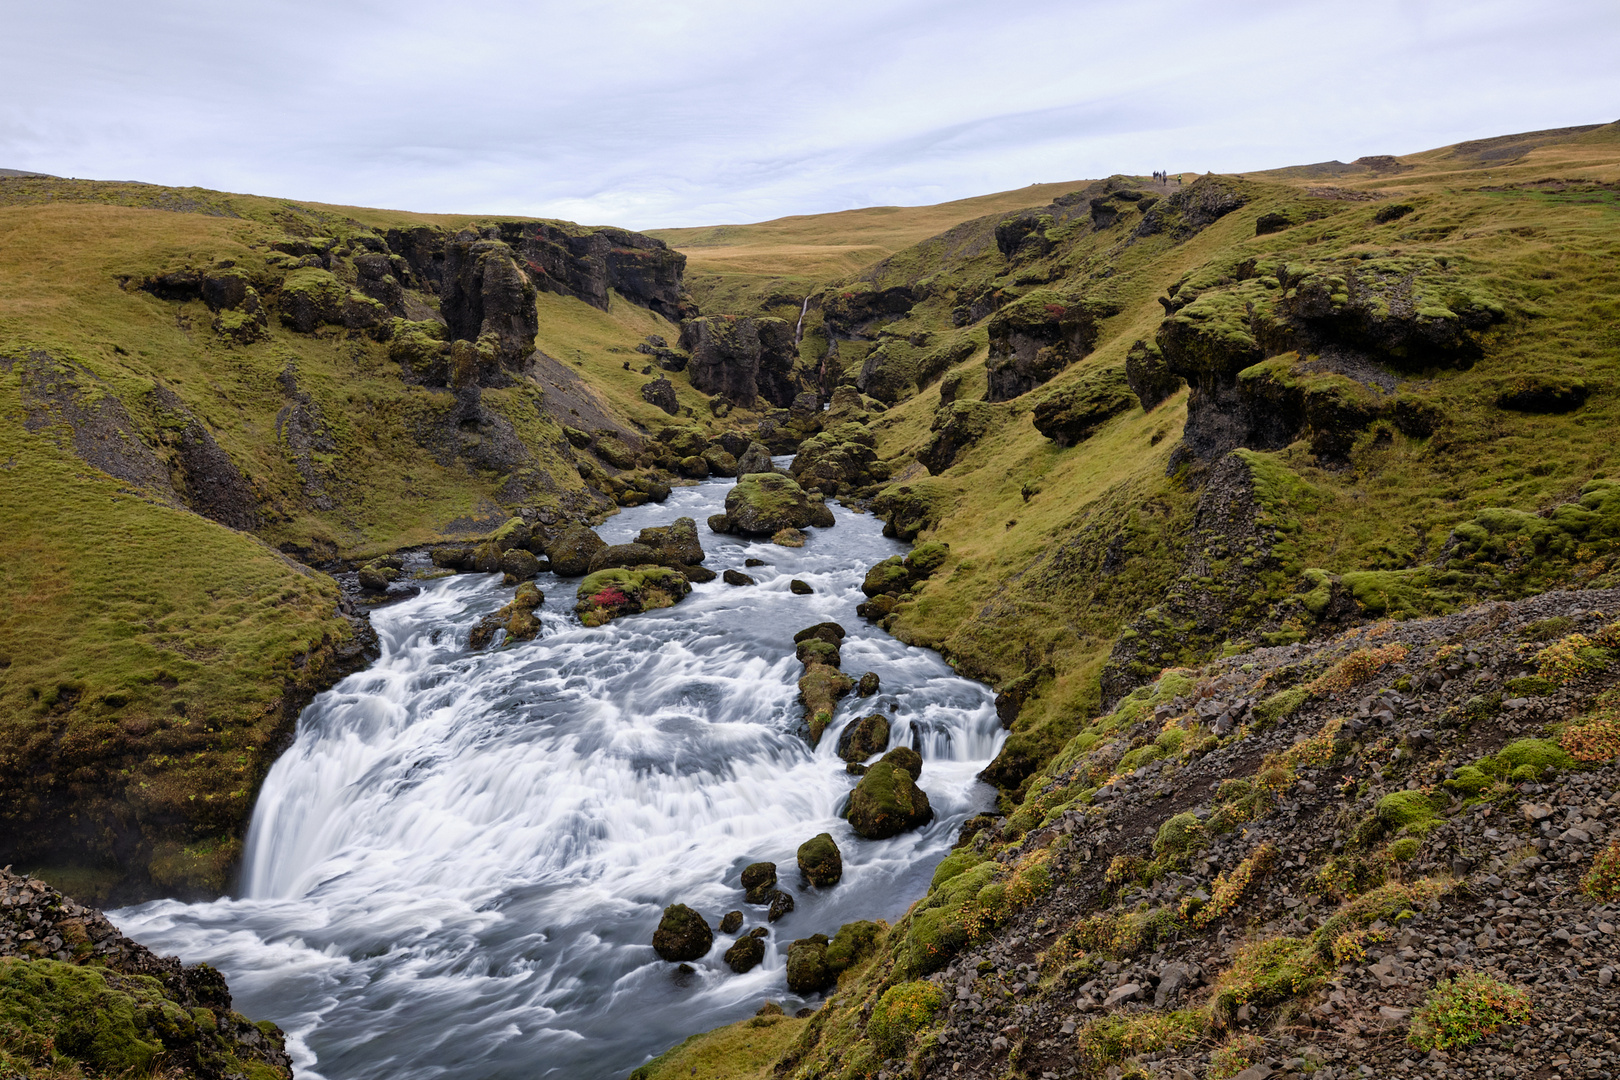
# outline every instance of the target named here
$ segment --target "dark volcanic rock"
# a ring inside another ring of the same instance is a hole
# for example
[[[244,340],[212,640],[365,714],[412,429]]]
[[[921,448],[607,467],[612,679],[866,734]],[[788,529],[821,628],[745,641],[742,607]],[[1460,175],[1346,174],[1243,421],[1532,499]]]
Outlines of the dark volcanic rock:
[[[674,386],[667,378],[661,377],[643,385],[640,392],[643,399],[670,415],[676,415],[680,410]]]
[[[768,921],[775,922],[794,910],[795,902],[792,894],[780,889],[773,889],[768,896]]]
[[[775,888],[777,880],[776,864],[772,862],[759,862],[750,865],[742,871],[741,882],[749,902],[758,904],[767,902],[770,892]]]
[[[917,459],[931,474],[938,475],[955,463],[962,454],[976,444],[993,428],[1001,411],[983,402],[957,401],[941,407],[935,413],[930,441],[918,452]]]
[[[851,794],[846,813],[847,818],[857,834],[867,839],[884,839],[923,825],[933,818],[933,812],[926,795],[916,784],[910,772],[901,764],[885,759],[869,768]]]
[[[862,762],[886,749],[890,738],[890,725],[887,719],[878,713],[861,718],[846,727],[840,737],[837,749],[839,756],[847,762]]]
[[[499,240],[466,229],[446,242],[440,306],[452,339],[493,344],[488,354],[479,349],[478,381],[487,385],[498,382],[503,370],[518,370],[533,350],[538,321],[535,305],[536,289],[517,265],[512,247]]]
[[[801,845],[797,852],[797,861],[803,878],[815,887],[831,887],[841,880],[843,866],[841,854],[831,834],[822,833]]]
[[[724,934],[734,934],[740,929],[744,919],[744,913],[739,910],[734,910],[725,914],[720,923],[720,932]]]
[[[752,406],[759,397],[782,409],[791,404],[797,392],[791,372],[798,353],[792,325],[783,320],[769,317],[741,317],[718,315],[690,319],[683,325],[680,346],[692,355],[687,370],[693,386],[704,393],[721,396],[739,405]]]
[[[1180,388],[1183,379],[1170,371],[1158,346],[1138,339],[1127,352],[1125,374],[1130,387],[1137,397],[1145,411],[1150,411]]]
[[[751,970],[763,961],[765,953],[764,943],[760,938],[752,936],[742,936],[724,953],[724,960],[734,973],[743,974]]]
[[[1033,412],[1033,424],[1040,433],[1061,446],[1073,446],[1087,438],[1107,420],[1136,406],[1137,399],[1130,390],[1123,371],[1114,369],[1095,373],[1074,384],[1052,392],[1037,405]]]
[[[693,909],[683,904],[673,904],[666,908],[653,938],[653,948],[662,959],[673,962],[701,959],[713,945],[713,932],[701,915]]]
[[[829,940],[825,935],[817,934],[809,938],[796,940],[789,945],[786,975],[789,989],[798,994],[813,994],[828,989],[836,983],[837,974],[827,963],[827,951]]]
[[[592,557],[607,545],[594,531],[583,525],[571,525],[560,531],[546,546],[546,553],[551,562],[553,573],[565,577],[581,576],[588,573]]]
[[[735,569],[726,569],[722,576],[726,584],[734,586],[746,586],[758,584],[754,578]]]
[[[1042,384],[1091,351],[1100,332],[1097,320],[1118,310],[1115,306],[1095,301],[1077,300],[1040,290],[1012,302],[993,316],[988,326],[990,350],[985,363],[988,381],[987,402],[1010,400]]]

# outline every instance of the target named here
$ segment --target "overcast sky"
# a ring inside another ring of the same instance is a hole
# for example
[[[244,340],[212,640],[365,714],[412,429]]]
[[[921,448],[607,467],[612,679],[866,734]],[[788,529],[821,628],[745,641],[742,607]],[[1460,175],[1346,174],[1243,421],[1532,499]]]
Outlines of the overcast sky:
[[[1613,0],[1384,0],[1179,2],[1175,0],[818,0],[814,1],[467,0],[461,4],[415,0],[0,0],[6,63],[0,102],[0,167],[426,211],[533,214],[642,228],[749,221],[870,205],[923,204],[1045,182],[1154,170],[1235,171],[1425,149],[1469,138],[1620,119],[1620,5]]]

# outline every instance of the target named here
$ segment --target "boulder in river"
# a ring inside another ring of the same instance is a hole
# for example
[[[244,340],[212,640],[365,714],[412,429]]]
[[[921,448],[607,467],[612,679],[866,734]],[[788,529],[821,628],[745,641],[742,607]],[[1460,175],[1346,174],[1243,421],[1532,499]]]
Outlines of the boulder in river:
[[[567,527],[558,532],[546,546],[546,553],[552,564],[552,572],[563,577],[581,576],[588,572],[591,560],[595,553],[608,545],[594,531],[583,525],[576,524]]]
[[[900,746],[886,752],[882,760],[905,770],[915,780],[919,780],[923,765],[923,760],[918,752],[909,747]]]
[[[575,610],[585,626],[597,627],[619,617],[672,606],[691,592],[691,583],[678,571],[656,566],[641,566],[634,569],[617,568],[601,570],[588,576],[578,587]]]
[[[851,825],[860,836],[867,839],[884,839],[923,825],[933,818],[933,812],[926,794],[918,787],[909,771],[900,765],[886,759],[870,767],[853,789],[845,814]]]
[[[880,687],[880,678],[875,672],[867,672],[861,675],[857,683],[856,691],[858,695],[863,698],[871,697],[877,693]]]
[[[734,586],[746,586],[758,584],[754,578],[735,569],[726,569],[722,576],[726,584]]]
[[[841,879],[843,867],[841,853],[830,833],[822,833],[801,845],[797,852],[797,861],[802,875],[812,886],[824,888],[836,885]]]
[[[756,904],[766,903],[777,882],[777,870],[775,862],[758,862],[748,866],[742,871],[741,880],[748,902]]]
[[[505,584],[513,584],[531,580],[541,572],[541,562],[535,555],[521,548],[513,548],[503,552],[498,566],[505,576]]]
[[[798,682],[806,722],[809,729],[811,746],[816,745],[832,718],[837,702],[853,688],[854,681],[837,669],[824,664],[817,663],[809,666]]]
[[[789,584],[790,592],[796,595],[812,595],[816,591],[808,583],[800,579],[791,579]]]
[[[807,538],[803,532],[796,528],[784,528],[772,535],[772,541],[775,545],[791,548],[801,548],[805,546]]]
[[[588,565],[588,572],[592,574],[605,569],[616,568],[626,568],[659,564],[657,554],[651,547],[638,543],[606,545],[593,554]]]
[[[813,994],[829,989],[836,983],[837,975],[827,963],[828,938],[822,934],[815,934],[808,938],[793,941],[789,946],[786,972],[789,989],[798,994]]]
[[[481,649],[490,644],[497,630],[505,630],[508,640],[532,640],[540,631],[540,621],[536,611],[544,601],[544,595],[534,583],[527,581],[519,585],[512,601],[480,621],[469,634],[468,644],[471,649]]]
[[[886,749],[890,738],[890,725],[888,720],[880,714],[871,714],[847,725],[840,737],[837,749],[840,757],[847,762],[862,762]]]
[[[836,668],[840,666],[841,658],[838,645],[818,638],[810,638],[798,643],[796,647],[796,658],[807,667],[818,663]]]
[[[813,625],[796,632],[793,639],[796,644],[812,639],[817,639],[837,645],[845,638],[847,633],[841,625],[835,622],[828,621]]]
[[[693,909],[683,904],[673,904],[666,907],[653,939],[653,948],[662,959],[673,962],[696,960],[707,954],[713,944],[713,932],[701,915]]]
[[[774,923],[795,909],[795,901],[793,895],[781,889],[773,889],[769,895],[768,921]]]
[[[736,475],[741,478],[751,474],[773,472],[769,449],[758,442],[750,442],[742,453],[736,458]]]
[[[810,499],[793,478],[777,473],[753,473],[741,477],[726,496],[725,515],[729,520],[732,530],[746,535],[770,536],[786,528],[802,529],[808,525],[829,526],[833,524],[831,511],[820,501]]]
[[[744,917],[743,911],[733,910],[724,915],[720,923],[720,932],[726,934],[735,934],[741,927]]]
[[[734,973],[743,974],[754,968],[763,961],[765,953],[764,943],[760,938],[752,936],[742,936],[724,954],[725,961]]]
[[[694,519],[682,516],[670,525],[644,528],[638,533],[635,543],[652,549],[656,556],[657,564],[674,567],[694,566],[704,562],[707,556],[701,545]]]

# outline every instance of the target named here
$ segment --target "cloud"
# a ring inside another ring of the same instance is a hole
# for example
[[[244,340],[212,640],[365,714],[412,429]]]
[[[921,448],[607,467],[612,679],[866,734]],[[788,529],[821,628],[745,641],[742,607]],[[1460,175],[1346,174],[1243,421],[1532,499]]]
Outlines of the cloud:
[[[476,0],[453,8],[412,0],[273,0],[250,5],[158,0],[142,5],[88,0],[19,7],[8,16],[8,98],[0,108],[0,165],[66,174],[189,184],[338,203],[439,211],[527,213],[646,227],[746,220],[875,204],[927,202],[1052,181],[1162,168],[1231,171],[1426,148],[1460,139],[1609,119],[1620,96],[1620,8],[1586,0],[1540,5],[1374,0],[1370,3],[1016,2],[993,7],[956,0],[825,0],[815,3]]]

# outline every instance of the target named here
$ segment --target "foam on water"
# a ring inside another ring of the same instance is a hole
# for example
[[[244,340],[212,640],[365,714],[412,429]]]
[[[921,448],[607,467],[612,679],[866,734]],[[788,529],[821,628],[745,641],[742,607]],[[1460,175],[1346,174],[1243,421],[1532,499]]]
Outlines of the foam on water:
[[[697,518],[711,569],[742,568],[745,556],[765,559],[753,588],[703,584],[678,606],[587,630],[571,617],[575,583],[543,575],[542,637],[476,654],[465,651],[468,630],[511,596],[495,575],[465,575],[428,583],[419,596],[373,613],[383,652],[377,664],[320,696],[301,716],[296,741],[271,770],[254,811],[239,896],[196,905],[162,900],[113,913],[127,933],[155,949],[214,964],[227,974],[240,1011],[283,1024],[303,1078],[617,1076],[691,1033],[751,1014],[767,997],[797,1008],[783,976],[787,942],[859,918],[896,918],[921,892],[963,818],[990,801],[974,775],[996,754],[1002,737],[988,688],[954,675],[935,653],[907,647],[854,616],[865,568],[904,547],[882,537],[878,520],[844,511],[799,550],[711,535],[701,523],[721,506],[729,481],[678,489],[664,505],[627,509],[598,530],[611,544],[685,514]],[[881,842],[861,841],[837,815],[854,783],[834,752],[841,728],[873,710],[891,717],[894,743],[915,745],[926,759],[921,781],[939,816],[925,829]],[[764,964],[738,977],[720,959],[734,938],[722,935],[689,977],[655,957],[649,942],[664,905],[684,901],[710,918],[741,907],[748,927],[764,924],[764,909],[743,904],[740,869],[763,858],[774,861],[798,908],[771,928]],[[801,737],[792,633],[824,619],[844,625],[843,670],[878,672],[883,691],[871,700],[847,699],[815,751]],[[844,881],[828,891],[801,885],[794,861],[798,844],[826,830],[844,851]],[[794,576],[816,588],[807,598],[788,592]]]

